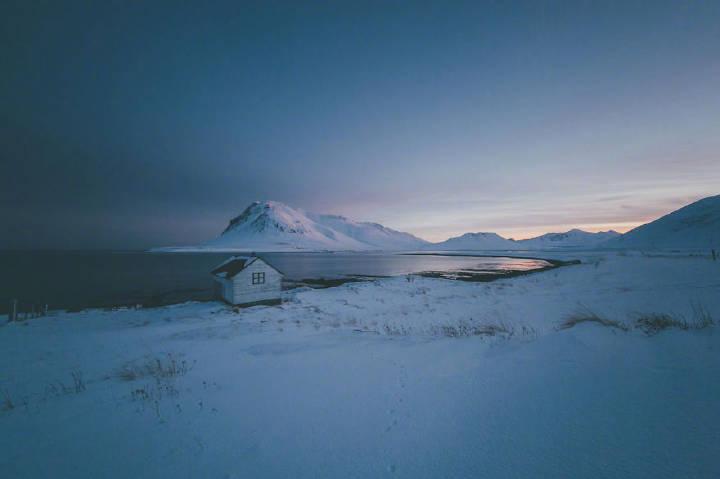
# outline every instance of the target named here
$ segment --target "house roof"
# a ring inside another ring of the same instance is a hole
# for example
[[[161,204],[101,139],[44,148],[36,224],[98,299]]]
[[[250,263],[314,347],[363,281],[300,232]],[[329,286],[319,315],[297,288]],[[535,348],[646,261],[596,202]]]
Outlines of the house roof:
[[[256,257],[244,256],[233,256],[219,265],[211,271],[211,274],[221,277],[227,278],[231,278],[235,276],[257,259]]]
[[[264,263],[277,271],[281,274],[284,274],[265,261],[255,256],[233,256],[222,263],[210,272],[216,276],[231,279],[254,262],[259,259]]]

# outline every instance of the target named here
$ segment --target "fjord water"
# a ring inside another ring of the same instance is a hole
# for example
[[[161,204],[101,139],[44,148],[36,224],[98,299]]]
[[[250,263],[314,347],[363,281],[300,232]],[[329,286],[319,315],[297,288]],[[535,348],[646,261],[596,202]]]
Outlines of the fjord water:
[[[192,300],[207,300],[212,298],[212,280],[209,272],[218,264],[233,255],[229,253],[190,253],[168,254],[137,252],[78,251],[74,252],[0,252],[0,312],[6,313],[10,299],[18,299],[25,307],[48,304],[50,309],[71,309],[142,304],[167,304]],[[475,270],[489,272],[522,271],[545,267],[547,263],[541,260],[500,257],[479,257],[436,255],[412,255],[365,253],[267,253],[260,255],[285,274],[289,280],[342,278],[348,276],[392,276],[429,271],[446,271]]]

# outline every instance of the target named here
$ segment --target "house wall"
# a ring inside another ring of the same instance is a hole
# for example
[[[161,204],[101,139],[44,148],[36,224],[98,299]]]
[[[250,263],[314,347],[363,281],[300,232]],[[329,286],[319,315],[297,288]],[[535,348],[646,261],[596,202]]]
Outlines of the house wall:
[[[282,279],[282,275],[260,259],[257,259],[249,266],[233,278],[232,298],[231,303],[238,304],[269,300],[280,299],[281,295]],[[256,272],[265,272],[265,283],[258,285],[252,285],[252,274]]]
[[[234,287],[233,282],[230,280],[214,276],[215,286],[215,295],[220,298],[228,302],[233,302]]]

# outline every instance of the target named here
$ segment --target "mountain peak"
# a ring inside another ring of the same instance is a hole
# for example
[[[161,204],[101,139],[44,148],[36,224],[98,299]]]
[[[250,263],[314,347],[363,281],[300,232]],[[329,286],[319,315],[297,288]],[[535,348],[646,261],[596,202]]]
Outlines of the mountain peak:
[[[242,213],[231,220],[222,234],[222,236],[238,228],[251,224],[254,229],[260,232],[270,229],[276,229],[282,231],[288,230],[289,231],[298,232],[303,229],[303,218],[304,214],[299,210],[294,210],[283,203],[272,201],[255,201],[244,209]]]
[[[506,239],[496,233],[487,232],[466,233],[460,236],[451,238],[445,241],[430,246],[434,249],[445,250],[501,250],[516,249],[515,241]]]
[[[242,213],[232,219],[219,237],[206,243],[207,247],[232,250],[278,251],[289,250],[413,250],[424,246],[427,242],[409,234],[396,231],[376,223],[356,222],[339,215],[327,215],[311,213],[276,201],[266,200],[252,202]]]

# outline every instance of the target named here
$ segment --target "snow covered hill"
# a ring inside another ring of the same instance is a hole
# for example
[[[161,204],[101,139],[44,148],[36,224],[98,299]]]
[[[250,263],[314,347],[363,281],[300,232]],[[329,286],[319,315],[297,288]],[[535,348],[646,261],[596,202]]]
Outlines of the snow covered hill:
[[[593,248],[599,244],[621,235],[613,230],[603,232],[591,233],[576,228],[564,233],[548,233],[531,239],[521,240],[517,242],[523,249],[544,249],[567,248]]]
[[[637,249],[707,249],[711,248],[720,249],[720,195],[702,199],[673,212],[652,222],[638,227],[619,237],[602,244],[603,247]]]
[[[507,239],[495,233],[467,233],[458,237],[451,238],[443,242],[430,245],[425,248],[431,249],[446,250],[531,250],[566,249],[591,249],[604,242],[621,234],[613,231],[594,233],[574,229],[564,233],[548,233],[531,239],[519,240]]]
[[[358,222],[339,216],[310,213],[275,201],[255,201],[238,216],[231,220],[228,226],[219,237],[205,243],[200,249],[207,250],[284,251],[306,250],[310,251],[327,250],[335,251],[346,250],[358,251],[379,250],[388,251],[418,249],[423,247],[427,242],[409,234],[393,230],[376,223]]]
[[[476,233],[467,233],[458,237],[454,237],[442,242],[433,244],[425,247],[428,249],[453,251],[462,250],[506,250],[519,249],[518,242],[504,238],[496,233],[486,232],[480,232]]]
[[[411,250],[420,248],[428,242],[410,234],[394,230],[377,223],[365,222],[357,222],[342,216],[332,215],[321,215],[309,214],[308,216],[318,223],[337,231],[352,239],[371,246],[371,249]]]

